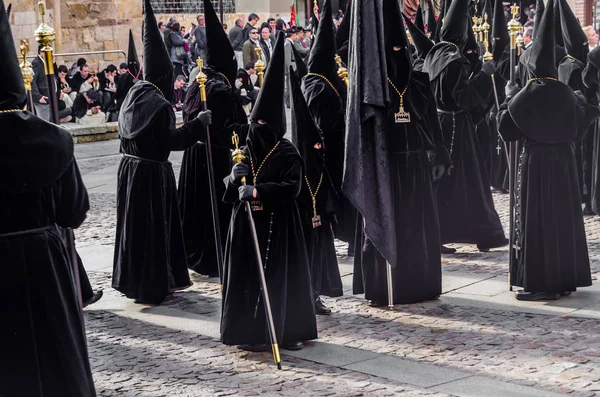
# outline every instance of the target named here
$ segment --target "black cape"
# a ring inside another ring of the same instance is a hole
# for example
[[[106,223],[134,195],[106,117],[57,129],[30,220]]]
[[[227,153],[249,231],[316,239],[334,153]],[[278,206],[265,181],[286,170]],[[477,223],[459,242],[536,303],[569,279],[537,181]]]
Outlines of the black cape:
[[[183,232],[189,268],[200,274],[216,276],[218,273],[211,198],[209,187],[206,148],[204,143],[198,142],[184,152],[179,179],[179,209],[182,219]],[[207,108],[212,111],[212,123],[210,127],[214,176],[217,198],[222,198],[226,190],[221,182],[232,170],[231,150],[233,148],[231,139],[234,131],[239,135],[241,140],[245,140],[247,133],[247,121],[244,111],[223,77],[214,72],[209,68],[204,68],[209,77],[207,84]],[[184,122],[192,121],[202,109],[198,84],[195,80],[190,86],[183,109]],[[231,204],[219,200],[218,207],[222,244],[224,248],[232,208]]]
[[[0,148],[0,162],[4,175],[0,183],[0,261],[3,266],[3,279],[7,280],[0,291],[0,314],[5,321],[0,329],[0,350],[5,364],[0,372],[0,395],[38,397],[53,395],[72,397],[96,397],[89,361],[84,331],[73,280],[72,257],[63,228],[77,228],[84,220],[89,207],[88,196],[73,154],[72,137],[68,132],[27,112],[0,114],[0,121],[4,127],[3,142]]]
[[[411,303],[433,299],[442,293],[441,273],[440,233],[436,198],[432,174],[432,165],[450,165],[450,160],[443,139],[434,101],[426,74],[413,71],[406,95],[410,99],[404,101],[405,110],[411,113],[411,123],[399,124],[394,122],[394,114],[398,111],[399,99],[397,95],[392,95],[392,100],[387,109],[386,123],[394,204],[397,254],[396,265],[392,272],[394,303]],[[353,290],[354,294],[365,293],[366,299],[381,303],[387,302],[387,289],[386,260],[361,230],[361,237],[355,245]]]
[[[481,153],[478,149],[471,112],[487,104],[493,88],[490,77],[481,72],[469,78],[469,64],[465,58],[456,54],[449,44],[439,43],[434,47],[425,60],[425,69],[434,71],[429,76],[435,97],[444,136],[444,140],[452,161],[452,165],[444,177],[438,182],[437,194],[442,243],[476,243],[480,249],[486,249],[503,246],[507,243],[498,214],[495,209],[490,189],[490,184]]]
[[[296,202],[302,183],[302,160],[296,148],[287,139],[282,139],[278,147],[265,162],[258,176],[256,187],[259,199],[263,205],[263,211],[253,211],[263,261],[278,342],[283,344],[317,338],[316,322],[308,261],[300,216]],[[270,344],[257,270],[256,258],[245,205],[238,200],[238,189],[225,178],[226,192],[224,199],[234,205],[227,240],[223,289],[223,304],[221,324],[221,341],[227,345],[250,344]],[[252,155],[248,148],[244,148],[247,158]],[[247,183],[252,183],[250,176]],[[258,158],[264,158],[265,153]]]
[[[590,267],[581,207],[573,141],[586,132],[585,113],[575,97],[567,86],[557,81],[543,81],[530,82],[508,105],[504,105],[499,115],[499,130],[506,141],[522,140],[523,145],[517,170],[516,210],[517,214],[513,232],[516,245],[519,249],[514,249],[510,266],[511,285],[519,286],[530,292],[556,292],[573,291],[578,287],[591,285]],[[522,105],[534,102],[540,111],[533,114],[519,111]]]
[[[118,171],[117,204],[117,224],[112,286],[130,298],[152,303],[160,303],[168,294],[191,285],[188,271],[177,200],[177,193],[174,173],[168,158],[172,150],[183,150],[195,143],[203,134],[203,125],[196,119],[178,129],[175,128],[175,115],[169,102],[149,83],[140,81],[132,87],[122,106],[119,122],[119,130],[121,141],[121,152],[125,154],[121,161]]]

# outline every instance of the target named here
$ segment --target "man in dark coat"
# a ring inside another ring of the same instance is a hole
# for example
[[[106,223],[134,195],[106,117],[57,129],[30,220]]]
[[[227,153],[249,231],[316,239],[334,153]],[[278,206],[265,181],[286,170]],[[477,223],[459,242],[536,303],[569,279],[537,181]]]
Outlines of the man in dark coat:
[[[246,156],[246,162],[235,165],[230,176],[224,179],[226,186],[225,200],[234,205],[227,241],[223,287],[223,300],[221,324],[221,341],[228,345],[239,345],[243,349],[254,351],[270,349],[267,327],[257,268],[257,262],[244,201],[252,201],[252,214],[256,227],[274,320],[275,332],[283,349],[301,349],[304,341],[317,338],[316,321],[308,260],[303,234],[302,223],[296,201],[300,192],[303,179],[302,159],[293,144],[283,137],[286,130],[284,114],[284,36],[280,33],[257,103],[253,110],[246,146],[242,148]],[[246,186],[241,183],[242,177],[246,178]]]
[[[470,114],[478,107],[486,105],[492,92],[492,82],[489,76],[496,71],[493,61],[487,62],[482,66],[482,70],[470,77],[472,66],[462,53],[467,41],[468,17],[468,0],[454,0],[448,10],[441,32],[441,41],[432,48],[425,60],[424,69],[428,74],[435,97],[445,142],[449,152],[452,163],[447,173],[438,183],[437,194],[442,243],[476,243],[481,252],[508,244],[499,217],[495,209],[490,189],[489,179],[483,165],[483,159],[477,147],[473,122]]]
[[[55,395],[70,397],[96,397],[89,361],[81,310],[74,281],[74,257],[65,228],[77,228],[84,220],[89,207],[88,196],[74,157],[72,136],[68,132],[24,110],[26,94],[4,3],[0,0],[0,58],[2,62],[0,77],[0,120],[3,130],[3,140],[0,146],[0,163],[3,173],[0,184],[0,257],[5,283],[0,291],[2,324],[0,328],[0,348],[4,365],[0,373],[0,395],[36,397]]]
[[[519,93],[516,85],[507,86],[507,98],[499,114],[499,130],[506,141],[522,140],[523,148],[519,154],[517,176],[514,236],[510,267],[510,285],[524,287],[517,295],[518,300],[555,300],[574,291],[579,287],[592,285],[588,252],[582,214],[573,142],[585,135],[590,119],[598,116],[598,109],[586,116],[585,99],[577,97],[568,86],[557,80],[558,73],[555,62],[554,27],[554,14],[555,2],[550,0],[538,29],[537,39],[531,47],[525,64],[533,77]],[[532,114],[529,106],[534,102],[537,112]]]
[[[308,73],[302,83],[302,91],[311,112],[323,134],[327,149],[326,166],[330,174],[338,199],[336,206],[336,212],[337,222],[334,227],[336,238],[353,244],[357,215],[356,211],[342,194],[341,188],[344,165],[345,147],[345,107],[347,87],[337,73],[338,67],[334,59],[336,53],[333,20],[330,1],[326,0],[323,5],[319,26],[310,53],[308,64]]]
[[[354,293],[364,293],[371,306],[388,305],[386,267],[388,261],[395,264],[392,273],[394,303],[412,303],[436,298],[442,293],[440,239],[436,197],[433,182],[442,176],[450,161],[443,139],[427,75],[413,70],[408,38],[402,24],[398,24],[398,20],[402,20],[399,4],[394,0],[383,0],[383,12],[385,43],[385,52],[391,101],[387,107],[386,128],[387,136],[394,214],[393,222],[396,230],[396,247],[397,257],[387,261],[378,251],[375,245],[366,236],[356,247],[354,281]]]
[[[326,307],[320,297],[321,295],[336,297],[343,295],[342,283],[335,249],[333,227],[337,198],[327,169],[325,165],[326,152],[321,131],[316,124],[308,108],[295,73],[290,70],[292,122],[292,139],[305,163],[305,171],[298,203],[300,208],[310,267],[316,314],[327,315],[331,314],[331,310]]]
[[[225,190],[221,180],[230,173],[232,165],[230,150],[232,149],[231,138],[234,130],[242,138],[246,138],[247,120],[246,115],[234,93],[234,87],[237,71],[237,65],[233,51],[210,0],[205,0],[205,11],[207,42],[206,64],[204,71],[208,78],[206,85],[207,97],[207,108],[213,112],[213,121],[210,128],[215,186],[217,198],[223,197]],[[184,152],[179,179],[179,208],[182,218],[183,233],[189,268],[200,274],[215,276],[220,274],[218,269],[211,198],[209,186],[206,146],[203,142],[198,142]],[[198,82],[194,81],[189,87],[183,108],[184,123],[194,119],[202,109]],[[222,244],[223,248],[231,214],[231,205],[218,199],[218,209]]]
[[[168,294],[191,285],[188,271],[179,213],[177,206],[177,193],[174,173],[168,158],[172,150],[183,150],[192,145],[203,136],[204,126],[210,123],[210,113],[203,113],[180,128],[175,129],[175,116],[171,103],[173,92],[173,67],[160,34],[150,2],[146,0],[144,18],[144,81],[140,81],[131,88],[122,106],[119,118],[119,131],[121,139],[121,151],[124,155],[118,170],[117,205],[117,225],[113,273],[113,287],[137,302],[155,304],[161,303]]]

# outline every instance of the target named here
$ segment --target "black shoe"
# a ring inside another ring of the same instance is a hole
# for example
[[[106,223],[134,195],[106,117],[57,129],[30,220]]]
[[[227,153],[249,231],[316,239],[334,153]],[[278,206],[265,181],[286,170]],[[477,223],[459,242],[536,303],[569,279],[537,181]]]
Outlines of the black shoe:
[[[90,305],[95,303],[101,299],[103,295],[103,290],[99,290],[99,291],[93,294],[92,298],[91,298],[82,304],[84,308]]]
[[[282,349],[293,351],[301,350],[304,346],[302,342],[289,342],[291,343],[282,344]]]
[[[592,209],[586,205],[582,211],[584,216],[591,216],[596,215]]]
[[[367,304],[371,307],[380,307],[387,306],[387,303],[383,303],[378,301],[372,300],[368,300]]]
[[[266,344],[252,345],[245,344],[243,345],[238,345],[237,347],[238,349],[253,352],[266,352],[271,351],[271,346]]]
[[[441,253],[444,254],[452,254],[457,252],[456,248],[452,248],[441,245]]]
[[[532,292],[518,291],[516,295],[516,299],[522,301],[545,301],[556,300],[560,299],[561,293],[543,292]]]
[[[315,301],[315,313],[318,315],[330,315],[332,311],[324,304],[320,297]]]
[[[566,296],[570,296],[572,292],[573,291],[564,291],[560,293],[561,298],[562,297]]]

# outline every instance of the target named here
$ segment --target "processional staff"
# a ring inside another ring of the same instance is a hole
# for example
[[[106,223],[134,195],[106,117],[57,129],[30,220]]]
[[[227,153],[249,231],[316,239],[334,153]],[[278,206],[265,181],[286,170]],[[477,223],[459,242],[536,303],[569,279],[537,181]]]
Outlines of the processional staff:
[[[209,187],[211,198],[211,203],[214,231],[215,244],[218,270],[221,283],[223,282],[223,269],[224,271],[223,250],[221,236],[220,224],[218,210],[218,202],[216,191],[212,151],[210,130],[209,126],[205,126],[206,136],[206,144],[207,166],[209,183]],[[202,111],[207,111],[207,102],[206,87],[207,77],[203,72],[203,61],[199,56],[197,60],[197,65],[199,69],[199,73],[196,77],[196,81],[198,82],[202,107]]]
[[[29,48],[29,46],[26,40],[21,40],[20,47],[21,55],[23,60],[19,65],[23,76],[25,91],[26,89],[27,104],[27,108],[31,113],[35,114],[35,108],[32,93],[32,83],[34,75],[31,63],[27,62],[27,55]]]
[[[512,141],[509,145],[509,197],[510,208],[509,215],[509,267],[509,288],[512,292],[512,285],[510,285],[510,265],[516,257],[517,260],[519,248],[518,243],[515,239],[515,233],[514,228],[515,218],[516,188],[515,184],[516,180],[517,164],[517,143]],[[519,12],[519,8],[515,3],[510,8],[513,18],[508,22],[507,27],[509,32],[510,42],[510,85],[516,84],[517,48],[517,34],[522,31],[522,26],[517,19]]]
[[[259,87],[262,87],[264,78],[264,74],[265,64],[262,60],[262,48],[258,47],[254,49],[257,55],[258,59],[256,63],[255,64],[255,69],[257,72]]]
[[[43,54],[44,67],[47,81],[48,91],[48,98],[50,109],[50,121],[55,124],[60,124],[58,109],[58,99],[56,95],[56,80],[54,68],[53,50],[52,45],[55,39],[55,30],[45,23],[45,8],[44,4],[41,0],[38,4],[40,14],[42,22],[35,32],[37,42],[44,46],[41,50]]]
[[[279,348],[271,307],[267,284],[264,272],[262,257],[255,224],[252,214],[252,207],[249,201],[244,202],[249,222],[249,228],[251,232],[254,247],[257,260],[257,267],[267,322],[273,356],[278,369],[281,369],[281,361]],[[243,151],[239,149],[239,137],[234,131],[232,138],[232,142],[235,147],[232,158],[235,163],[240,163],[244,161],[246,157]],[[241,181],[245,186],[246,179],[244,176]]]

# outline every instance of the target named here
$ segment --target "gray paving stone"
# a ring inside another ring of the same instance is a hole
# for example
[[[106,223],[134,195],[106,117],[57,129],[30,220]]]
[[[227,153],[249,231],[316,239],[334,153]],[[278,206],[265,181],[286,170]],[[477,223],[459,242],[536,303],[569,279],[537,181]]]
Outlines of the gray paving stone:
[[[457,380],[433,387],[432,389],[438,391],[462,397],[555,397],[564,396],[564,394],[554,393],[546,390],[542,390],[530,387],[512,384],[478,376],[472,376],[467,378]]]
[[[334,344],[321,342],[311,342],[303,349],[299,351],[284,351],[283,354],[328,365],[339,366],[341,367],[378,357],[379,355],[376,353],[364,350],[349,348]]]
[[[353,364],[342,366],[345,368],[356,371],[393,380],[404,383],[427,388],[444,383],[471,376],[470,374],[452,369],[418,362],[397,357],[381,355],[382,356]]]

